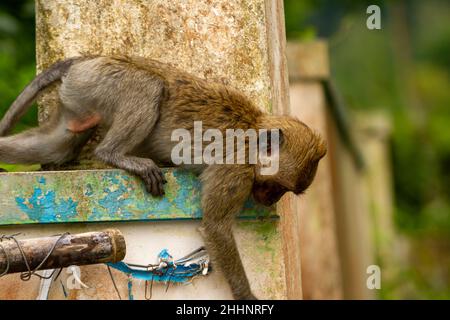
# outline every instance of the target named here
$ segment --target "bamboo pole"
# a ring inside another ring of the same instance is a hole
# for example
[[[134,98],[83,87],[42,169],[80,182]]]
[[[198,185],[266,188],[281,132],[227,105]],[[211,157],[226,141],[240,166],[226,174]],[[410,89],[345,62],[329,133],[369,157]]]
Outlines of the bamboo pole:
[[[73,265],[86,265],[110,262],[116,262],[120,261],[125,257],[126,247],[124,238],[120,231],[115,229],[110,229],[105,231],[76,234],[65,234],[47,237],[23,240],[13,240],[17,237],[4,237],[0,244],[0,274],[6,273],[7,274],[31,271],[38,269],[40,270],[64,268]]]

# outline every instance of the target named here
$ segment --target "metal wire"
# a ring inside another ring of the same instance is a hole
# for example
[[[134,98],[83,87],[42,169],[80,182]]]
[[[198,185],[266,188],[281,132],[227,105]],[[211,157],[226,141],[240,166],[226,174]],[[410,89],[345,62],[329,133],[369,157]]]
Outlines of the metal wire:
[[[116,292],[119,298],[119,300],[122,300],[120,293],[117,286],[113,275],[111,269],[109,265],[107,265],[107,268],[111,279]]]
[[[151,300],[152,298],[153,284],[154,280],[153,282],[153,275],[150,282],[150,296],[148,296],[148,282],[150,281],[146,280],[145,283],[145,299],[147,300]]]
[[[63,238],[69,234],[68,232],[61,234],[59,238],[55,242],[47,254],[41,262],[36,268],[32,270],[21,245],[16,237],[21,233],[14,234],[9,236],[5,235],[0,236],[0,247],[4,253],[6,258],[6,266],[4,271],[0,274],[0,278],[1,277],[7,274],[10,268],[11,263],[9,254],[1,243],[5,240],[10,240],[14,241],[16,245],[20,252],[23,261],[26,267],[27,271],[21,273],[19,278],[23,281],[29,281],[32,276],[36,276],[42,279],[48,279],[52,278],[56,271],[56,268],[47,278],[41,275],[36,273],[47,261],[55,249],[58,244]],[[59,275],[61,271],[57,274]]]
[[[4,253],[6,261],[6,265],[5,269],[1,274],[0,272],[0,277],[2,277],[8,273],[10,266],[10,258],[8,253],[2,244],[3,240],[8,240],[18,234],[17,234],[9,236],[3,235],[0,238],[0,247]]]
[[[108,264],[107,265],[110,276],[117,294],[121,300],[121,297],[111,271],[111,267],[116,269],[128,275],[129,295],[129,299],[133,298],[131,289],[133,274],[133,272],[143,272],[148,274],[141,279],[145,279],[145,284],[144,298],[147,300],[151,300],[153,295],[153,283],[156,281],[160,281],[165,283],[165,292],[167,292],[171,286],[173,277],[185,276],[192,279],[197,276],[196,272],[203,270],[211,270],[209,259],[205,248],[202,247],[179,259],[174,261],[173,259],[169,254],[169,258],[164,258],[160,258],[158,263],[144,265],[122,262],[120,267]],[[181,265],[185,267],[192,264],[198,265],[199,266],[189,270],[179,270]],[[154,280],[159,277],[166,280]],[[151,278],[146,278],[147,275]]]
[[[167,281],[167,285],[165,291],[166,293],[168,290],[170,285],[170,281],[175,271],[175,269],[171,270],[173,272],[171,272]],[[167,269],[166,273],[170,272],[169,271],[169,269]]]
[[[53,280],[55,282],[56,282],[60,275],[63,269],[64,268],[60,268],[56,276]]]

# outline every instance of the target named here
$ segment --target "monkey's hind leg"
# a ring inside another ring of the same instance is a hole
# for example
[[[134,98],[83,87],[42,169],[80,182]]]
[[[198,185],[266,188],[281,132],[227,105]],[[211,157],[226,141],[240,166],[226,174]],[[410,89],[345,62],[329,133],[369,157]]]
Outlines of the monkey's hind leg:
[[[154,86],[146,92],[138,91],[128,93],[132,95],[127,102],[122,102],[116,110],[112,124],[105,136],[95,151],[96,156],[101,160],[106,163],[127,171],[140,177],[143,181],[148,192],[155,196],[162,196],[164,193],[163,185],[166,181],[160,168],[149,158],[142,158],[130,155],[130,152],[143,142],[145,138],[149,136],[159,116],[159,102],[162,89],[155,80]],[[130,105],[128,101],[133,101],[134,105]]]
[[[19,134],[0,138],[0,162],[12,164],[55,164],[59,165],[74,159],[83,145],[84,145],[92,133],[92,129],[81,133],[74,133],[66,129],[66,124],[58,119],[59,122],[55,122],[44,125],[38,128],[31,129]]]

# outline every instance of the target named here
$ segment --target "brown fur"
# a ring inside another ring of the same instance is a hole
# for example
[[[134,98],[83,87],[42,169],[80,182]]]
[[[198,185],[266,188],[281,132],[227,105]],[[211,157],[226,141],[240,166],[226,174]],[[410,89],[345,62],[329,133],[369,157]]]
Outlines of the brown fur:
[[[241,209],[245,201],[252,193],[256,200],[266,205],[274,204],[286,192],[302,193],[312,182],[319,160],[327,153],[323,140],[299,120],[285,116],[272,116],[262,112],[240,92],[226,86],[209,82],[150,59],[121,57],[86,57],[72,59],[55,65],[35,79],[15,101],[11,110],[0,123],[0,134],[7,132],[40,91],[55,81],[61,80],[60,92],[61,106],[56,116],[45,126],[13,136],[0,138],[0,161],[14,163],[64,163],[74,158],[93,132],[93,127],[99,124],[106,128],[106,133],[95,152],[97,157],[107,163],[128,171],[141,177],[150,193],[156,196],[163,195],[165,179],[157,164],[172,165],[171,150],[177,142],[170,141],[173,129],[183,128],[192,131],[194,121],[202,121],[204,130],[211,128],[218,129],[225,133],[226,128],[241,129],[280,129],[283,137],[279,153],[279,172],[272,176],[260,175],[260,164],[218,165],[195,165],[190,167],[201,172],[203,221],[202,233],[214,263],[221,269],[229,283],[235,299],[254,299],[239,256],[231,230],[233,218]]]

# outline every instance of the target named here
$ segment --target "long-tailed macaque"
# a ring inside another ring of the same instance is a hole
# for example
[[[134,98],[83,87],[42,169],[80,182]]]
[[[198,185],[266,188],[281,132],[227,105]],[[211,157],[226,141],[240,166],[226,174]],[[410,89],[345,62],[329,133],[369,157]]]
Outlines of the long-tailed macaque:
[[[200,79],[162,63],[150,59],[122,57],[74,57],[55,64],[35,78],[18,97],[0,122],[0,162],[15,163],[61,164],[74,159],[99,125],[107,130],[95,151],[95,156],[100,160],[115,167],[123,169],[142,178],[148,192],[155,196],[162,196],[165,178],[157,164],[168,166],[173,165],[170,152],[176,143],[170,139],[172,131],[181,128],[193,130],[194,121],[202,121],[203,129],[214,128],[224,132],[226,128],[241,129],[278,129],[280,133],[278,154],[279,168],[274,175],[261,175],[261,162],[254,164],[205,164],[196,166],[202,182],[202,195],[201,202],[203,213],[201,231],[213,262],[224,274],[236,299],[255,299],[244,271],[232,232],[233,219],[250,195],[257,201],[266,205],[276,203],[287,190],[299,195],[312,183],[319,160],[326,154],[326,146],[322,139],[303,123],[291,117],[270,115],[263,112],[241,93],[229,87]],[[60,106],[57,113],[44,125],[15,135],[6,136],[13,126],[28,109],[40,92],[53,83],[61,81],[59,90]]]

